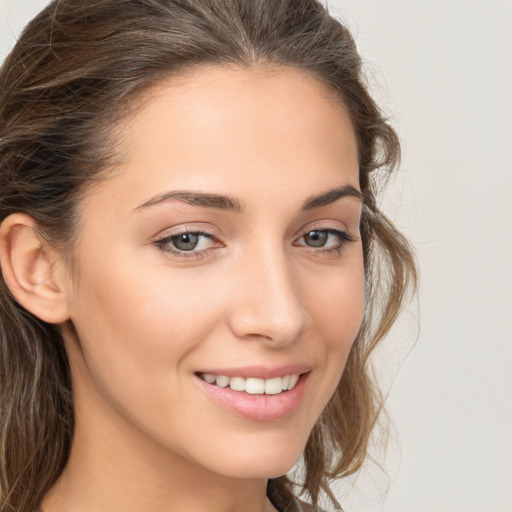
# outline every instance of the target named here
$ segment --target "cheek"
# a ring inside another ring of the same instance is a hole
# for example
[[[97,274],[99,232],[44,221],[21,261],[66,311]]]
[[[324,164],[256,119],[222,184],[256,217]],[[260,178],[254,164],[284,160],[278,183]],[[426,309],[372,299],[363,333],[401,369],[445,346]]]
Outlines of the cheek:
[[[331,274],[331,278],[323,280],[323,286],[308,286],[310,291],[309,296],[308,310],[313,323],[314,333],[313,340],[314,352],[321,370],[314,378],[318,384],[314,401],[315,405],[315,412],[312,416],[318,417],[325,406],[335,391],[344,369],[348,356],[360,329],[364,314],[365,302],[365,286],[364,269],[361,257],[353,258],[338,272]]]
[[[210,319],[204,312],[212,310],[204,307],[209,298],[200,292],[191,280],[167,271],[160,265],[137,265],[132,255],[119,254],[114,261],[104,260],[100,265],[91,260],[80,272],[85,279],[81,283],[80,293],[76,300],[74,310],[77,320],[95,319],[90,324],[82,326],[87,330],[94,329],[97,341],[108,337],[115,345],[116,341],[127,348],[140,349],[142,355],[148,355],[147,349],[168,350],[170,345],[185,351],[193,344],[193,339],[203,332],[207,332]],[[196,313],[202,311],[201,316]]]
[[[324,287],[311,294],[310,313],[321,337],[325,342],[329,351],[340,352],[340,355],[348,353],[359,331],[364,316],[365,300],[365,285],[364,270],[361,257],[361,261],[356,259],[353,263],[340,271],[339,275],[332,278],[325,283]]]
[[[81,355],[84,360],[89,379],[110,402],[120,401],[123,408],[135,410],[140,407],[150,411],[162,410],[169,388],[179,388],[182,384],[179,373],[171,370],[181,367],[187,357],[208,335],[218,315],[209,297],[201,296],[188,280],[165,279],[166,273],[161,270],[130,265],[130,258],[116,257],[116,262],[105,259],[100,267],[92,261],[81,269],[80,291],[73,302],[72,321],[77,331]]]

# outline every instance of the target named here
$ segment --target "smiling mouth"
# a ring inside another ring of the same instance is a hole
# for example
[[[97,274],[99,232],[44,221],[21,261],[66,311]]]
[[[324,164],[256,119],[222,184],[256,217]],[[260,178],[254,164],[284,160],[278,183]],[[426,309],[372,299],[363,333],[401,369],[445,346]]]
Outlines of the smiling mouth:
[[[291,390],[295,387],[300,378],[300,374],[293,374],[267,379],[248,377],[250,378],[238,377],[237,376],[231,377],[206,373],[198,373],[197,375],[204,381],[211,385],[223,388],[229,387],[231,390],[255,395],[259,394],[274,395],[280,394]]]

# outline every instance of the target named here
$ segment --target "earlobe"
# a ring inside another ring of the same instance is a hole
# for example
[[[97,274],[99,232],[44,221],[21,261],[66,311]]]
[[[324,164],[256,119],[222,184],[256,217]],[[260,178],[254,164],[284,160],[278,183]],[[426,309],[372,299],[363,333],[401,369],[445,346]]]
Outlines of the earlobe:
[[[38,231],[34,220],[26,214],[17,213],[9,216],[0,224],[0,265],[3,277],[12,294],[23,307],[45,322],[57,324],[64,322],[69,319],[65,282],[65,274],[61,255],[47,243]]]

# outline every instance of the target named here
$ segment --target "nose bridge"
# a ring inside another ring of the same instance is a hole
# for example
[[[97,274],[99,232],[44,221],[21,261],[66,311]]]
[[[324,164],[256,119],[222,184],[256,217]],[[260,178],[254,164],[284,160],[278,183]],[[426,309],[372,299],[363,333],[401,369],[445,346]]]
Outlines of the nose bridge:
[[[305,311],[299,287],[294,276],[294,269],[289,258],[286,254],[282,243],[275,243],[259,244],[257,248],[249,249],[241,264],[239,285],[241,289],[238,295],[239,300],[232,311],[231,326],[236,335],[241,338],[256,337],[262,337],[277,345],[287,344],[295,339],[304,328],[305,318]]]

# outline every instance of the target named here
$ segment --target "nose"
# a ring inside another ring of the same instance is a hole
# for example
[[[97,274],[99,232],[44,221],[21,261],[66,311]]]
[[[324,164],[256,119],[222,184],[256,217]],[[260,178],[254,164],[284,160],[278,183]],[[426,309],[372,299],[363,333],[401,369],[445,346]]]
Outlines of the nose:
[[[269,250],[253,252],[249,258],[245,258],[237,277],[234,281],[237,291],[229,319],[230,327],[232,331],[239,339],[260,339],[276,347],[284,346],[294,341],[305,328],[307,316],[301,294],[299,281],[293,268],[283,251],[268,249]]]

